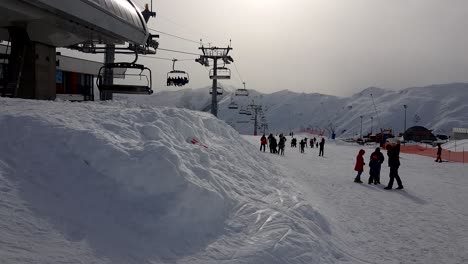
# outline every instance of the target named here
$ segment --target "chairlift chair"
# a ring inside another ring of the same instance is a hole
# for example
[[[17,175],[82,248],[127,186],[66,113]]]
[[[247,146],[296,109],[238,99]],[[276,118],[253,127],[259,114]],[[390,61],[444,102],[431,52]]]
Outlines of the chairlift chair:
[[[244,88],[236,89],[235,94],[237,96],[249,96],[249,93],[247,89],[246,88],[246,84],[244,81],[243,84]]]
[[[233,101],[231,97],[231,101],[229,105],[228,104],[228,109],[238,109],[238,104]]]
[[[216,75],[215,77],[214,70],[215,69],[211,69],[209,73],[210,80],[211,79],[231,79],[231,71],[229,68],[223,67],[220,67],[216,68]]]
[[[102,92],[106,92],[126,94],[146,94],[151,95],[153,92],[151,85],[152,85],[152,75],[151,70],[143,65],[139,64],[131,63],[108,63],[101,67],[98,74],[97,81],[96,80],[98,89]],[[123,73],[113,76],[113,80],[108,84],[104,82],[104,75],[106,74],[106,70],[113,72],[114,69],[125,69]],[[140,81],[136,84],[120,83],[116,83],[117,78],[125,79],[126,82],[133,82],[136,80]],[[128,70],[139,70],[139,73],[129,73]]]
[[[173,64],[172,71],[168,72],[167,75],[167,86],[183,86],[189,83],[190,77],[189,79],[189,75],[187,72],[180,70],[175,70],[175,63],[177,60],[178,59],[173,59]]]
[[[223,93],[223,89],[221,87],[217,87],[217,95],[222,95]],[[212,94],[212,90],[213,90],[210,86],[209,90],[209,94]]]
[[[247,89],[236,89],[235,94],[235,96],[249,96],[249,93]]]

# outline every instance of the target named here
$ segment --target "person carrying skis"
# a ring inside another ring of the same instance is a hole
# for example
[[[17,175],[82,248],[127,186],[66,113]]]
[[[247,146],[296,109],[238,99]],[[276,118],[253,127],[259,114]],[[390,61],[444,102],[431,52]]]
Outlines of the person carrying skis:
[[[439,142],[437,145],[438,150],[437,151],[437,157],[435,161],[435,162],[439,162],[440,164],[442,161],[441,157],[442,151],[441,145]]]
[[[378,157],[377,158],[378,163],[373,163],[374,167],[375,174],[374,175],[373,180],[372,182],[370,178],[369,181],[370,183],[379,184],[380,184],[380,179],[381,163],[382,165],[385,159],[383,153],[381,152],[379,147],[377,147],[373,153],[371,155],[371,161],[374,156]],[[369,166],[371,166],[371,163],[369,163]]]
[[[322,156],[322,158],[324,154],[324,150],[325,138],[322,138],[320,143],[319,144],[319,148],[320,146],[319,151],[319,156]]]
[[[388,190],[392,189],[393,183],[396,178],[396,180],[398,185],[397,189],[403,189],[402,181],[401,180],[398,174],[398,169],[400,165],[399,156],[399,144],[398,144],[394,147],[393,148],[390,144],[386,146],[388,159],[388,166],[390,167],[390,171],[389,175],[390,179],[387,187],[383,188],[387,190]]]
[[[265,135],[264,133],[260,140],[261,142],[260,150],[261,152],[263,147],[263,152],[267,151],[266,150],[267,140],[265,136]]]
[[[354,182],[357,183],[362,183],[360,177],[364,169],[364,165],[365,165],[363,156],[365,153],[366,152],[362,149],[361,148],[356,158],[356,162],[354,170],[357,171],[357,175],[355,178]]]
[[[302,139],[301,138],[300,145],[300,152],[303,153],[304,153],[305,143],[306,142]]]

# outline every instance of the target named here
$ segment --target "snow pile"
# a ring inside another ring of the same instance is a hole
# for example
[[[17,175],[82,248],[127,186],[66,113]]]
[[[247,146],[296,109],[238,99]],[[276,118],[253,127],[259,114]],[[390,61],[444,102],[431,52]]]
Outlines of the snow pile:
[[[52,102],[0,99],[0,204],[0,258],[6,263],[172,263],[302,263],[336,263],[338,259],[347,259],[331,240],[331,228],[326,219],[309,204],[305,203],[299,194],[271,161],[263,156],[258,157],[258,149],[247,142],[232,128],[209,114],[171,108],[140,107],[122,102],[112,103],[84,103]]]

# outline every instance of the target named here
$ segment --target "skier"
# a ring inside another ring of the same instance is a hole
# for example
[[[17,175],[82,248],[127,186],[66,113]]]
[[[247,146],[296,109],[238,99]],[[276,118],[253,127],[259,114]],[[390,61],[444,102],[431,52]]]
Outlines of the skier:
[[[442,151],[441,145],[439,142],[437,145],[438,150],[437,151],[437,157],[435,161],[435,162],[439,162],[440,164],[442,161],[441,157]]]
[[[314,148],[314,143],[313,139],[308,140],[311,142],[309,142],[310,144],[310,148]]]
[[[373,153],[371,155],[371,161],[374,155],[375,157],[376,155],[378,163],[376,165],[375,163],[375,171],[376,173],[373,178],[373,183],[376,184],[380,184],[380,177],[381,165],[384,161],[385,159],[383,153],[381,152],[379,147],[377,147]],[[369,182],[372,183],[371,179],[369,179]],[[371,166],[371,163],[369,163],[369,166]],[[377,165],[378,164],[378,167]],[[372,168],[371,169],[372,171]]]
[[[320,147],[319,152],[319,156],[322,156],[322,158],[324,154],[324,150],[325,138],[322,138],[320,143],[319,145]]]
[[[305,146],[306,148],[308,145],[308,141],[307,143],[308,139],[307,137],[304,138]]]
[[[393,148],[390,144],[386,146],[388,158],[388,166],[390,167],[390,171],[389,175],[390,179],[387,187],[383,188],[387,190],[393,189],[392,188],[394,180],[395,178],[396,180],[398,185],[397,189],[403,189],[402,181],[401,180],[398,174],[398,169],[400,165],[399,156],[399,144],[398,144],[394,147]]]
[[[266,150],[267,140],[265,136],[265,135],[264,133],[260,140],[261,142],[260,150],[261,152],[263,147],[263,152],[267,151]]]
[[[357,175],[355,178],[354,182],[357,183],[362,183],[360,177],[364,169],[364,165],[365,165],[363,156],[365,153],[366,152],[362,149],[361,148],[356,158],[356,162],[354,170],[357,171]]]
[[[283,155],[284,155],[285,142],[287,141],[286,137],[281,134],[280,133],[280,137],[278,146],[279,150],[278,149],[278,154]]]
[[[303,153],[304,153],[305,143],[303,139],[300,141],[300,152]]]

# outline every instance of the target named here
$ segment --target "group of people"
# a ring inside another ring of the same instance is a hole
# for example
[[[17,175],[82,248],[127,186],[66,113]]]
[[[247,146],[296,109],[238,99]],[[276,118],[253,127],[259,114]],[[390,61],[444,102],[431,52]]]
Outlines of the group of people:
[[[260,151],[266,151],[266,146],[269,145],[270,153],[284,155],[284,150],[286,141],[287,141],[286,137],[282,134],[279,135],[279,140],[276,140],[275,136],[271,133],[267,138],[264,133],[260,140]],[[312,139],[305,138],[301,140],[299,144],[301,153],[304,153],[307,146],[307,142],[309,139],[310,147],[314,149],[314,144],[319,150],[319,156],[323,156],[324,150],[325,140],[323,137],[319,143],[315,137]],[[293,137],[292,131],[289,135],[292,137],[291,142],[291,148],[297,148],[297,139]]]
[[[181,86],[185,85],[189,82],[187,77],[170,77],[168,78],[167,79],[167,86]]]
[[[399,158],[400,150],[400,145],[399,143],[394,146],[388,144],[386,147],[388,159],[388,166],[390,167],[390,171],[389,175],[390,179],[388,185],[384,189],[390,190],[393,186],[394,180],[396,180],[398,185],[397,189],[403,189],[402,181],[399,176],[398,171],[400,164]],[[370,155],[369,168],[370,166],[368,184],[380,184],[380,176],[381,166],[385,160],[384,156],[379,147],[377,147],[374,152]],[[357,171],[357,175],[355,178],[354,182],[358,183],[362,183],[361,176],[364,170],[364,164],[365,166],[364,158],[365,150],[361,149],[358,154],[356,158],[355,171]]]
[[[273,134],[270,134],[267,139],[264,133],[260,140],[261,145],[260,146],[260,151],[266,152],[266,146],[268,145],[270,149],[270,153],[282,155],[284,155],[284,151],[285,145],[287,140],[285,136],[282,134],[279,135],[279,140],[277,140]]]

